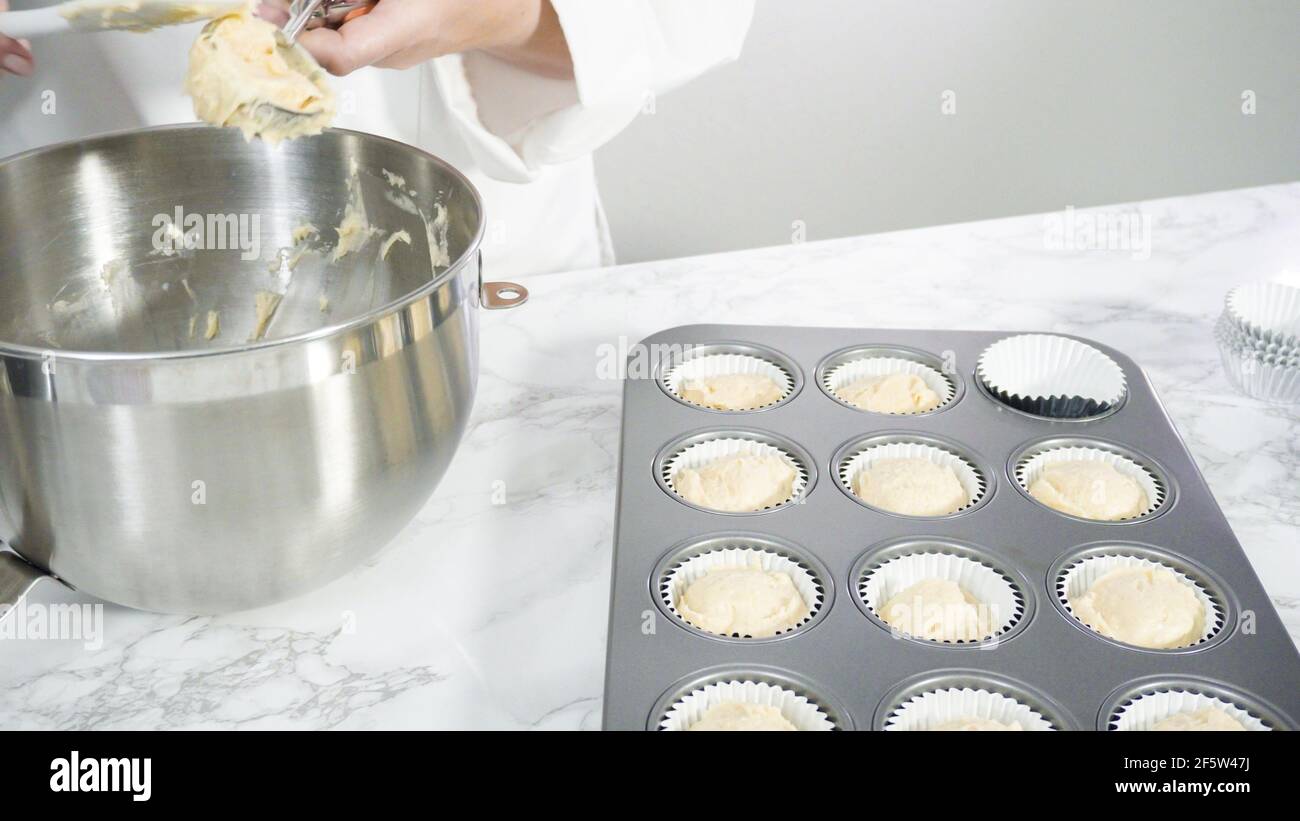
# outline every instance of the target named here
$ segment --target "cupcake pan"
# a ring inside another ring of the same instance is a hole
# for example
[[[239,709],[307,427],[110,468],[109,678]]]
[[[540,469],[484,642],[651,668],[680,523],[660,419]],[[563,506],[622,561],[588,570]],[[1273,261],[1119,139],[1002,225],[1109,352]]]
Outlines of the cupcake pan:
[[[758,681],[773,684],[817,705],[838,729],[881,729],[894,708],[929,691],[971,689],[1007,698],[1036,712],[1058,729],[1107,728],[1122,696],[1170,683],[1223,697],[1258,716],[1273,729],[1294,729],[1300,719],[1300,656],[1145,375],[1132,359],[1099,343],[1077,339],[1115,363],[1126,387],[1122,398],[1098,418],[1057,420],[1036,417],[1004,405],[986,389],[963,391],[985,349],[1015,333],[801,328],[701,325],[670,329],[643,340],[643,345],[745,345],[777,352],[797,373],[822,376],[835,356],[854,349],[883,348],[915,351],[956,365],[954,398],[938,413],[899,416],[865,413],[835,401],[824,389],[795,391],[781,403],[754,412],[726,414],[734,428],[718,428],[718,414],[674,400],[656,377],[626,381],[604,711],[606,729],[658,729],[673,705],[709,683]],[[685,626],[662,601],[660,586],[667,563],[692,557],[691,549],[765,539],[811,570],[827,594],[812,621],[771,639],[751,640],[713,636]],[[946,544],[1008,576],[1023,599],[1024,614],[995,642],[949,644],[897,637],[872,620],[859,592],[864,573],[885,557]],[[1059,600],[1056,585],[1062,568],[1074,560],[1115,549],[1158,560],[1198,582],[1220,609],[1221,625],[1205,642],[1177,651],[1143,651],[1102,638],[1079,623]],[[840,462],[874,437],[900,438],[952,448],[984,476],[987,486],[978,503],[953,516],[925,519],[876,512],[843,491]],[[1126,456],[1154,472],[1165,499],[1151,514],[1121,523],[1087,522],[1049,510],[1024,494],[1015,474],[1020,459],[1044,442],[1069,439]],[[718,514],[686,504],[663,485],[666,463],[698,441],[739,437],[778,447],[800,463],[808,475],[796,499],[758,514]],[[1239,614],[1249,613],[1251,630],[1238,628]]]

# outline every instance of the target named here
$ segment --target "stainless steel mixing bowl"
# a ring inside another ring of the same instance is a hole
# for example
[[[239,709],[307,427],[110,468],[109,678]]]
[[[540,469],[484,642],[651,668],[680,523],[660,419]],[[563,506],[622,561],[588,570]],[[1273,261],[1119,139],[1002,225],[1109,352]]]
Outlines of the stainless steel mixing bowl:
[[[229,130],[168,126],[46,148],[0,161],[0,539],[29,564],[0,554],[0,605],[13,602],[42,571],[106,600],[149,610],[190,613],[233,611],[281,600],[333,579],[386,544],[426,502],[456,452],[476,390],[479,307],[510,307],[527,297],[519,285],[481,282],[482,203],[469,181],[441,160],[397,142],[338,130],[273,148]],[[344,214],[353,177],[370,223],[383,231],[361,250],[334,263],[329,248]],[[263,339],[256,340],[256,292],[285,294]],[[320,227],[315,252],[294,260],[294,233],[305,222]],[[179,207],[182,227],[198,215],[189,246],[166,242]],[[446,259],[435,269],[439,228],[435,204],[445,207]],[[401,230],[410,234],[381,258],[384,237]],[[217,311],[221,334],[206,339],[208,311]]]

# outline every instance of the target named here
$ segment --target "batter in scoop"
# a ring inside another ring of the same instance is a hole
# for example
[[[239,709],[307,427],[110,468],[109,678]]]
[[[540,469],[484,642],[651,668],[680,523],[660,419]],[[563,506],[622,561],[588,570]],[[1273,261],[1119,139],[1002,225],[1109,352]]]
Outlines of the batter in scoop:
[[[210,22],[191,48],[189,72],[186,79],[186,92],[192,97],[196,116],[213,125],[239,128],[247,139],[260,138],[274,144],[290,139],[317,134],[330,125],[335,115],[335,98],[322,70],[304,49],[285,43],[275,26],[246,10]]]
[[[162,5],[146,3],[141,0],[84,0],[78,3],[66,3],[58,8],[58,13],[76,29],[89,30],[116,29],[140,32],[150,31],[159,27],[173,25],[210,18],[230,13],[242,4],[237,0],[197,0],[193,2]]]

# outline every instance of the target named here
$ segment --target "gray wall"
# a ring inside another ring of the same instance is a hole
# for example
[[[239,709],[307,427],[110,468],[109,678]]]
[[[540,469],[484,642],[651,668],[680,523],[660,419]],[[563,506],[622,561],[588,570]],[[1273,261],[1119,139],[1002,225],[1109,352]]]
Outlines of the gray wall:
[[[597,156],[603,191],[621,261],[629,262],[789,242],[799,220],[809,240],[1300,179],[1300,3],[1295,0],[990,0],[759,0],[756,19],[742,60],[657,101],[653,114],[644,115]],[[944,91],[955,91],[956,114],[941,111]],[[1256,114],[1242,114],[1245,90],[1254,91]]]

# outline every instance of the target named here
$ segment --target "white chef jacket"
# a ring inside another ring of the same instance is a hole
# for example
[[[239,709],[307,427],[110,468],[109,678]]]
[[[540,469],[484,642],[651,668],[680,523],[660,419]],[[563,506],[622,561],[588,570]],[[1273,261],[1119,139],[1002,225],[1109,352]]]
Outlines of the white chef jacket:
[[[484,53],[445,56],[405,71],[367,68],[333,82],[340,98],[336,125],[413,144],[448,161],[472,179],[485,200],[488,227],[484,247],[486,269],[494,279],[612,264],[612,248],[596,185],[592,152],[628,125],[656,96],[738,56],[752,17],[754,0],[552,0],[573,56],[575,79],[559,80],[537,76]],[[38,69],[33,78],[0,77],[0,157],[48,144],[121,129],[195,120],[191,104],[182,89],[190,49],[201,23],[140,34],[113,32],[47,38],[33,43]],[[13,0],[14,10],[42,5],[48,0]]]

